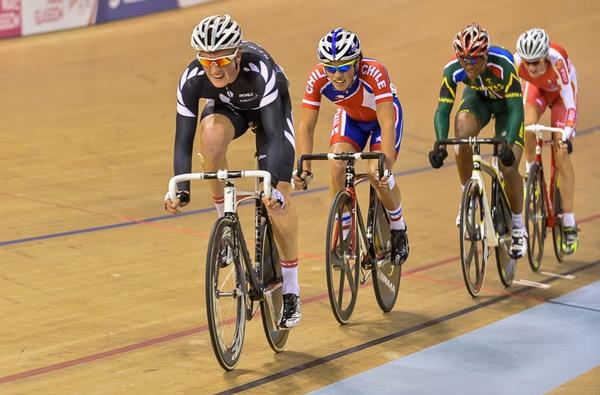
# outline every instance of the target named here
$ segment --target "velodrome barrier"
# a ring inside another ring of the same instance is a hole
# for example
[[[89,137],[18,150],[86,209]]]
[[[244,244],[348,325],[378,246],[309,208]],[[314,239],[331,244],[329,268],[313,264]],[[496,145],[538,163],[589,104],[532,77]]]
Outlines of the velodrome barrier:
[[[0,0],[0,38],[16,37],[82,27],[173,9],[188,7],[209,2],[214,0]]]

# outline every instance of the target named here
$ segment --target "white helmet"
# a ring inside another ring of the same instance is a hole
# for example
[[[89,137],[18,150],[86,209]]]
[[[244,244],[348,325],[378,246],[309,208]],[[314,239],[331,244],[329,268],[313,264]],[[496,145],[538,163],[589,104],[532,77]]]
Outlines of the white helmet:
[[[230,15],[216,15],[205,18],[194,28],[191,37],[191,46],[198,51],[213,52],[226,49],[234,49],[238,47],[242,38],[241,30],[237,22],[232,19]]]
[[[516,43],[517,51],[521,58],[525,60],[534,60],[544,58],[548,55],[549,49],[549,38],[546,32],[542,29],[537,28],[533,28],[520,35],[520,36]]]
[[[328,33],[320,39],[317,50],[318,58],[323,62],[328,62],[352,60],[358,57],[361,53],[360,41],[357,35],[350,31],[340,28],[336,28]]]

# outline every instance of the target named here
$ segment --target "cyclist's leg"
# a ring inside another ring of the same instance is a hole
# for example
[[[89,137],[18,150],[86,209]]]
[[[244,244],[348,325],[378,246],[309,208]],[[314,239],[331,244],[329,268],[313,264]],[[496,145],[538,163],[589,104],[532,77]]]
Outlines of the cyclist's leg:
[[[214,100],[207,100],[207,103],[201,115],[200,129],[201,137],[201,146],[200,151],[204,160],[204,171],[215,171],[219,169],[227,168],[226,154],[228,145],[232,140],[242,135],[247,129],[247,120],[237,111],[225,104]],[[223,189],[219,182],[215,180],[209,180],[213,200],[219,216],[223,216]]]
[[[487,125],[491,118],[491,113],[481,97],[472,89],[465,87],[461,103],[455,118],[455,138],[461,138],[474,137],[478,135],[481,129]],[[460,145],[456,151],[457,167],[460,179],[461,185],[464,185],[471,175],[472,169],[472,151],[469,145]]]
[[[461,138],[474,137],[478,135],[481,129],[488,124],[491,118],[491,112],[476,92],[470,88],[466,87],[463,94],[461,104],[455,118],[455,138]],[[465,184],[471,176],[472,168],[472,150],[470,146],[466,145],[455,146],[457,166],[461,187],[461,194]],[[460,218],[460,202],[456,219],[456,225],[459,226]]]
[[[367,142],[368,134],[361,130],[357,122],[350,118],[342,108],[338,107],[335,114],[329,144],[329,151],[334,153],[351,152],[359,152],[363,150]],[[342,161],[332,161],[330,180],[330,194],[332,199],[338,191],[344,189],[345,171],[346,162]]]
[[[525,125],[530,125],[538,123],[539,119],[546,109],[547,103],[541,91],[534,85],[526,81],[523,87]],[[535,160],[536,136],[532,133],[525,133],[525,142],[524,147],[526,163],[526,172],[528,172],[530,166]]]
[[[519,170],[519,164],[523,153],[524,139],[524,122],[521,118],[520,125],[520,130],[512,147],[515,158],[513,165],[509,167],[504,166],[500,160],[499,163],[500,170],[504,176],[506,193],[510,204],[512,217],[512,235],[511,256],[516,259],[521,257],[525,254],[527,246],[527,234],[522,214],[524,195],[523,180]],[[495,132],[497,138],[505,138],[508,119],[508,112],[504,103],[498,103],[495,113]]]
[[[574,203],[575,175],[571,155],[564,149],[558,148],[558,142],[563,136],[558,133],[554,133],[553,138],[555,142],[553,148],[560,181],[560,192],[562,200],[563,210],[563,222],[565,238],[564,243],[564,252],[569,255],[576,250],[578,242],[577,230],[574,212]],[[561,99],[559,97],[552,105],[552,112],[551,121],[552,126],[563,128],[565,127],[566,110]]]
[[[366,144],[369,135],[363,131],[355,121],[351,119],[343,109],[338,108],[334,117],[333,128],[331,134],[329,151],[334,153],[351,152],[359,152],[363,150]],[[344,189],[345,181],[345,172],[346,162],[342,161],[333,161],[331,166],[330,185],[330,195],[333,200],[338,191]],[[344,212],[342,215],[342,236],[345,241],[350,230],[351,222],[351,212]],[[340,242],[339,246],[344,246]]]
[[[292,187],[291,182],[295,151],[292,126],[291,100],[286,91],[274,102],[269,106],[274,106],[275,111],[256,111],[250,115],[256,126],[256,147],[259,159],[259,169],[267,170],[268,157],[273,151],[268,149],[275,143],[278,150],[280,160],[275,171],[271,170],[278,179],[277,190],[282,193],[284,200],[284,207],[279,206],[268,208],[269,214],[273,229],[273,233],[279,253],[283,279],[284,312],[280,325],[288,328],[298,325],[301,319],[300,296],[300,288],[298,280],[298,225],[295,205],[291,198]],[[284,137],[269,134],[280,130]],[[284,91],[280,87],[280,92]]]
[[[397,257],[397,263],[403,263],[408,258],[409,248],[407,233],[407,227],[403,215],[403,210],[401,202],[401,194],[399,186],[395,181],[393,174],[391,174],[388,183],[389,187],[385,188],[379,188],[378,160],[370,160],[368,166],[368,172],[371,184],[377,192],[378,197],[386,210],[390,221],[392,248],[392,257]],[[394,142],[395,158],[397,158],[400,149],[403,129],[403,114],[401,104],[396,96],[393,102],[395,114],[395,138]],[[381,147],[381,128],[379,124],[376,124],[371,133],[371,143],[370,148],[371,152],[382,152]]]

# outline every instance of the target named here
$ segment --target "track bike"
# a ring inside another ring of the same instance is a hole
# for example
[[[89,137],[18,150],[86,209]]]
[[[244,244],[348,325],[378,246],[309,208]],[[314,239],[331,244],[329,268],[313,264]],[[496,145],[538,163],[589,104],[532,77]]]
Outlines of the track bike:
[[[322,153],[301,155],[298,161],[298,175],[302,172],[304,160],[337,160],[346,161],[345,176],[345,188],[337,193],[332,202],[328,217],[326,241],[326,271],[329,300],[334,317],[341,324],[348,323],[355,307],[359,286],[365,283],[372,274],[374,291],[378,305],[385,312],[389,312],[394,306],[398,296],[401,276],[401,266],[391,261],[391,234],[388,215],[378,198],[374,188],[370,185],[368,212],[366,226],[362,215],[355,188],[359,184],[368,180],[367,174],[356,174],[355,165],[356,160],[377,159],[380,178],[387,174],[384,169],[384,153]]]
[[[260,306],[263,327],[268,343],[275,352],[282,352],[288,339],[289,329],[279,327],[283,312],[282,278],[279,258],[266,208],[261,200],[262,195],[258,180],[263,179],[264,196],[271,197],[271,176],[269,172],[260,170],[238,171],[219,170],[214,172],[191,173],[179,175],[170,179],[168,194],[171,200],[175,200],[178,182],[193,180],[221,180],[224,184],[224,216],[217,219],[212,228],[209,239],[206,262],[206,303],[209,329],[213,351],[220,365],[226,370],[233,370],[239,361],[244,339],[246,321],[252,319]],[[255,202],[255,222],[254,226],[255,252],[253,262],[246,244],[237,210],[239,205],[246,201]],[[255,190],[251,192],[237,192],[233,179],[255,177]]]
[[[529,236],[528,253],[529,263],[533,271],[538,271],[541,265],[544,251],[544,245],[548,227],[552,229],[554,253],[558,261],[562,262],[564,255],[563,249],[564,229],[562,218],[563,209],[555,158],[554,149],[551,150],[550,183],[546,185],[542,156],[542,146],[556,144],[552,139],[543,140],[543,132],[564,133],[563,129],[535,124],[525,127],[526,132],[534,133],[536,138],[535,161],[529,168],[526,187],[525,210],[525,220]]]
[[[516,268],[516,261],[509,255],[512,242],[512,219],[510,205],[504,189],[504,181],[498,166],[498,146],[507,146],[504,139],[470,137],[462,139],[440,139],[433,145],[436,153],[440,145],[469,145],[472,149],[472,175],[465,185],[461,199],[459,237],[461,256],[461,264],[464,282],[470,295],[474,297],[479,295],[483,285],[489,256],[494,250],[501,283],[506,287],[512,285]],[[482,158],[480,145],[493,145],[493,155],[490,162]],[[491,201],[488,201],[486,187],[484,183],[484,173],[491,177]]]

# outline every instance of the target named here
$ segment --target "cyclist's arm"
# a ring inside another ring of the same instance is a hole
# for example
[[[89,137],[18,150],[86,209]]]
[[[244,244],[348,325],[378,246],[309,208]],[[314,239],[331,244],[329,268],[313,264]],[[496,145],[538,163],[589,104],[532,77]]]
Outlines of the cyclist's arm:
[[[314,133],[319,114],[319,110],[311,109],[313,108],[302,107],[301,113],[301,117],[298,128],[296,141],[298,154],[298,157],[303,154],[313,153]],[[304,170],[311,171],[311,161],[304,161],[303,164],[304,169],[298,169],[299,171]]]
[[[276,188],[279,181],[290,182],[291,178],[291,172],[294,160],[294,151],[292,143],[287,141],[286,132],[289,136],[293,136],[293,130],[286,130],[284,108],[281,94],[272,103],[264,107],[260,108],[261,119],[265,136],[266,149],[264,151],[266,155],[266,169],[272,176],[271,183]],[[286,121],[291,124],[291,118]],[[289,143],[289,149],[285,146]],[[289,177],[286,175],[289,169]]]
[[[507,137],[507,142],[510,144],[514,144],[517,138],[517,137],[524,138],[524,116],[523,97],[521,83],[513,64],[510,62],[510,67],[505,70],[505,97],[508,115],[506,127]]]
[[[560,86],[560,93],[566,112],[564,121],[565,125],[565,132],[562,139],[566,140],[570,138],[573,132],[576,122],[577,111],[574,88],[572,83],[567,65],[566,60],[561,57],[552,65],[554,68],[558,76],[558,82]]]
[[[456,96],[456,90],[457,86],[452,77],[452,73],[449,71],[447,66],[444,72],[438,99],[438,106],[434,116],[434,126],[437,140],[447,138],[449,131],[449,121],[450,115]]]
[[[174,174],[177,175],[191,172],[192,168],[192,158],[193,144],[197,126],[199,96],[195,93],[195,89],[192,82],[188,80],[183,86],[178,84],[177,107],[176,126],[173,163],[174,169]],[[190,191],[190,181],[178,183],[178,189],[184,191]]]
[[[392,171],[395,160],[395,117],[396,119],[395,109],[392,101],[384,101],[376,104],[376,109],[378,122],[381,128],[381,149],[385,156],[386,168],[391,171]]]

